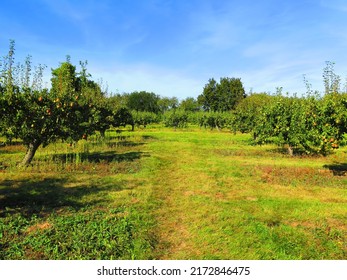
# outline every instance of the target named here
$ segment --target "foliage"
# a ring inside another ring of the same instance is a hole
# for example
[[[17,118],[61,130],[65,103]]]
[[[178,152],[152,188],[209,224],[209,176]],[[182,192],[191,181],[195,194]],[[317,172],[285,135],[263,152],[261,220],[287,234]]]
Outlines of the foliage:
[[[346,113],[346,96],[338,94],[326,95],[322,100],[314,96],[308,96],[305,98],[278,96],[270,103],[262,107],[258,120],[253,130],[257,137],[255,141],[258,143],[263,143],[273,141],[282,146],[287,145],[288,151],[292,156],[294,147],[308,154],[315,153],[326,155],[334,149],[339,148],[339,141],[343,140],[343,135],[346,131],[347,120]]]
[[[219,105],[219,110],[217,111],[228,111],[234,109],[239,102],[246,97],[245,91],[242,83],[240,78],[231,78],[223,77],[225,78],[220,78],[220,82],[217,86],[217,91],[221,99],[221,105]]]
[[[200,106],[198,102],[195,98],[191,97],[188,97],[186,98],[180,102],[179,107],[182,110],[190,112],[195,112],[200,111]]]
[[[108,107],[106,102],[104,106],[93,106],[91,110],[91,123],[89,131],[91,135],[94,131],[99,131],[102,137],[106,136],[105,135],[106,130],[110,129],[110,128],[113,123],[113,114],[112,110]]]
[[[161,113],[164,113],[169,110],[173,110],[177,108],[179,103],[177,97],[162,97],[158,99],[158,104]]]
[[[70,63],[70,59],[71,58],[67,57],[67,61],[61,63],[59,68],[52,69],[52,73],[51,84],[52,88],[51,91],[59,98],[64,97],[67,93],[70,97],[75,96],[81,86],[82,78],[80,83],[77,79],[76,71],[76,67]]]
[[[130,125],[132,126],[132,130],[134,130],[134,126],[135,124],[133,116],[129,110],[127,108],[123,107],[124,108],[119,108],[118,110],[114,112],[113,119],[113,126],[116,127],[124,126],[124,127],[129,124]]]
[[[59,67],[55,69],[52,69],[52,79],[51,77],[52,86],[49,100],[53,101],[57,110],[52,116],[65,121],[65,122],[61,129],[65,131],[62,133],[58,132],[56,136],[61,139],[69,141],[76,141],[91,134],[95,131],[97,122],[98,123],[103,126],[103,120],[98,122],[98,110],[101,106],[102,95],[98,86],[95,82],[89,80],[83,65],[81,74],[76,74],[76,67],[68,61],[61,63]],[[93,103],[99,99],[99,108]]]
[[[328,62],[323,72],[323,78],[326,94],[322,98],[312,91],[306,80],[308,96],[283,96],[280,89],[275,97],[264,94],[252,94],[247,98],[240,78],[220,78],[220,83],[211,78],[197,99],[190,97],[182,101],[179,106],[177,98],[161,97],[151,92],[142,91],[108,97],[100,85],[92,80],[86,68],[87,62],[80,62],[80,72],[76,72],[76,67],[70,63],[70,57],[57,68],[52,70],[51,89],[44,89],[42,81],[44,66],[38,65],[33,74],[30,55],[22,64],[14,65],[15,44],[11,40],[8,54],[0,62],[0,132],[10,143],[13,138],[21,139],[28,150],[21,164],[28,166],[39,146],[45,146],[60,139],[71,143],[80,139],[85,139],[98,130],[103,137],[111,126],[118,127],[130,124],[133,130],[135,125],[145,127],[149,124],[161,122],[163,113],[165,125],[171,127],[185,127],[190,123],[206,128],[215,129],[231,128],[235,132],[252,133],[255,143],[261,144],[274,142],[281,146],[286,146],[290,155],[296,150],[309,154],[321,154],[326,155],[344,143],[347,130],[347,96],[340,92],[340,77],[334,73],[334,63]],[[206,110],[201,113],[200,108]]]
[[[325,91],[325,94],[335,93],[339,93],[340,91],[340,83],[341,79],[340,76],[335,73],[334,66],[336,64],[330,61],[327,61],[326,64],[325,68],[323,70],[323,79]]]
[[[179,128],[183,128],[187,127],[188,123],[188,116],[187,112],[180,110],[172,110],[164,114],[164,120],[165,126],[170,127]]]
[[[137,126],[141,126],[146,127],[147,125],[160,122],[160,118],[159,115],[152,112],[148,112],[144,111],[145,112],[139,111],[131,111],[132,117],[135,125]]]
[[[202,106],[205,111],[213,111],[217,109],[218,108],[219,98],[217,91],[217,83],[214,78],[210,78],[208,82],[204,87],[203,92],[202,94],[198,96],[198,103]]]
[[[108,104],[114,112],[120,108],[125,108],[127,107],[129,94],[125,93],[121,94],[117,93],[118,94],[111,94],[111,96],[107,98],[107,102]]]
[[[305,116],[302,107],[301,100],[296,97],[287,97],[279,95],[270,103],[263,107],[257,125],[254,129],[254,133],[257,135],[256,142],[259,143],[263,143],[273,141],[280,145],[288,145],[288,151],[292,154],[293,147],[297,147],[304,139],[303,139],[306,135],[304,120]]]
[[[259,116],[263,107],[267,104],[271,103],[273,98],[269,95],[264,93],[258,94],[252,94],[248,96],[239,102],[235,109],[233,113],[234,116],[232,124],[232,128],[235,132],[239,131],[243,133],[249,133],[253,131],[259,121]],[[256,136],[254,133],[253,137],[256,138]]]
[[[212,78],[205,86],[202,94],[198,96],[198,100],[199,104],[203,107],[205,111],[229,111],[235,108],[238,103],[246,96],[244,88],[240,78],[220,78],[220,83],[218,83]]]
[[[141,91],[139,92],[137,91],[130,93],[127,99],[127,106],[129,110],[133,110],[139,112],[148,112],[157,113],[161,110],[158,103],[160,99],[157,95],[151,92]]]
[[[347,131],[347,94],[333,93],[324,96],[320,103],[321,119],[317,122],[315,127],[319,129],[317,134],[321,136],[323,141],[330,147],[335,149],[339,147],[340,142],[342,142]]]
[[[190,112],[188,116],[188,118],[189,122],[193,124],[198,125],[202,128],[210,128],[211,130],[215,129],[219,130],[230,126],[234,117],[230,112]]]
[[[89,127],[88,134],[92,135],[95,131],[99,131],[102,136],[105,136],[105,131],[111,127],[113,123],[113,111],[111,105],[108,101],[108,99],[105,94],[101,89],[100,85],[89,79],[83,83],[83,87],[81,89],[81,94],[85,103],[89,105],[90,110],[89,123]]]
[[[31,61],[26,59],[25,66],[14,68],[14,43],[11,43],[8,56],[4,58],[2,65],[1,74],[2,78],[1,83],[2,92],[1,97],[1,131],[8,139],[17,138],[21,139],[27,147],[27,152],[21,164],[28,165],[34,156],[37,149],[40,145],[44,146],[59,139],[70,141],[76,141],[87,136],[94,131],[92,111],[93,105],[89,103],[88,90],[95,90],[95,84],[86,79],[83,75],[78,76],[76,73],[76,68],[68,61],[61,63],[60,67],[52,70],[52,87],[50,91],[46,89],[42,89],[42,67],[39,67],[33,79],[32,86],[29,86],[31,71]],[[25,77],[25,79],[20,79],[20,77]]]
[[[323,72],[323,79],[325,87],[325,95],[321,98],[317,92],[312,91],[311,86],[305,78],[307,90],[307,95],[302,97],[292,96],[283,96],[280,88],[276,96],[269,96],[265,94],[255,95],[251,95],[240,102],[234,112],[235,118],[232,126],[234,131],[249,132],[253,133],[254,141],[259,144],[263,144],[269,142],[274,142],[281,146],[286,146],[288,150],[289,154],[293,155],[294,150],[308,154],[318,154],[327,155],[340,146],[344,141],[344,135],[347,131],[347,122],[346,118],[347,99],[346,94],[340,93],[340,77],[334,73],[334,63],[327,62]]]

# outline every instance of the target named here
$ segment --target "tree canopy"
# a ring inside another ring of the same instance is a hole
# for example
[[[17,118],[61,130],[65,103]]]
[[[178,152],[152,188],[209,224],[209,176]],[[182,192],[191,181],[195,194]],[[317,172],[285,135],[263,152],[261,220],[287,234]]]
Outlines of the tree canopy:
[[[205,111],[229,111],[235,108],[238,103],[246,96],[244,88],[240,78],[229,78],[225,77],[220,79],[220,83],[217,83],[215,79],[211,78],[205,86],[202,94],[198,96],[198,101]]]
[[[158,102],[159,102],[160,98],[159,96],[152,92],[140,91],[141,92],[136,91],[129,94],[127,101],[127,106],[130,110],[134,110],[138,112],[150,112],[157,113],[161,110],[160,109]]]
[[[33,158],[39,146],[45,146],[59,139],[70,141],[75,141],[85,138],[96,130],[104,129],[105,120],[100,120],[103,106],[103,95],[96,83],[89,79],[90,75],[86,74],[85,64],[81,64],[83,70],[76,74],[76,67],[70,63],[69,59],[61,64],[58,68],[52,70],[52,86],[50,90],[43,88],[42,75],[43,66],[37,67],[33,76],[31,72],[31,62],[28,58],[24,64],[14,64],[15,44],[11,41],[8,55],[2,59],[0,71],[1,76],[0,85],[1,90],[0,101],[1,108],[0,133],[10,140],[14,138],[21,139],[27,148],[27,152],[21,165],[28,165]],[[98,102],[99,107],[92,103]]]

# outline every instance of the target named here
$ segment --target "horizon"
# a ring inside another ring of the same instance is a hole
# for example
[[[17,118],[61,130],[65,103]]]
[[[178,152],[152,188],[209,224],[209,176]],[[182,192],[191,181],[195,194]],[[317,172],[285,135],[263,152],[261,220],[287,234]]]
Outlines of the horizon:
[[[218,82],[221,77],[231,77],[240,78],[247,93],[274,92],[282,86],[284,92],[302,94],[306,92],[304,74],[314,90],[323,91],[323,81],[322,74],[326,61],[335,62],[335,73],[341,76],[341,85],[345,84],[347,70],[344,62],[347,57],[344,48],[347,44],[347,37],[343,31],[347,23],[347,3],[338,0],[304,1],[285,1],[267,0],[255,3],[251,0],[233,1],[192,0],[188,1],[153,0],[149,1],[81,1],[18,0],[12,1],[4,0],[0,13],[0,54],[6,56],[10,38],[16,41],[16,62],[21,61],[28,55],[32,56],[33,65],[44,64],[49,68],[45,72],[45,81],[50,80],[50,69],[59,67],[59,63],[64,61],[67,55],[71,55],[71,63],[77,66],[79,61],[88,61],[87,69],[95,81],[102,79],[111,93],[129,93],[135,91],[144,91],[153,92],[163,97],[176,97],[181,100],[190,97],[197,98],[211,77]]]

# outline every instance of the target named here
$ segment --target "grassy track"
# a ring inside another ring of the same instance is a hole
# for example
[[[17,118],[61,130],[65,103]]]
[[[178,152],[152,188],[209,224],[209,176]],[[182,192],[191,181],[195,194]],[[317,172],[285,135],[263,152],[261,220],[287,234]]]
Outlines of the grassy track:
[[[158,258],[169,259],[322,259],[346,259],[347,207],[346,177],[342,176],[334,176],[333,172],[341,169],[341,165],[331,163],[339,160],[343,163],[343,153],[327,158],[291,158],[281,154],[272,147],[256,147],[248,145],[246,136],[234,136],[229,134],[205,131],[183,132],[166,132],[156,134],[160,141],[150,143],[154,153],[165,162],[157,172],[154,182],[156,200],[163,201],[157,212],[158,220],[158,232],[160,242],[156,251]]]
[[[1,244],[0,258],[101,259],[120,258],[153,259],[347,259],[347,177],[343,174],[347,171],[345,148],[328,157],[289,157],[273,146],[251,146],[248,135],[234,135],[230,133],[195,129],[179,131],[158,127],[110,137],[106,144],[91,140],[74,148],[66,148],[59,144],[41,150],[35,163],[31,170],[18,170],[11,162],[20,159],[21,146],[3,147],[0,151],[0,163],[3,167],[0,179],[0,230]]]

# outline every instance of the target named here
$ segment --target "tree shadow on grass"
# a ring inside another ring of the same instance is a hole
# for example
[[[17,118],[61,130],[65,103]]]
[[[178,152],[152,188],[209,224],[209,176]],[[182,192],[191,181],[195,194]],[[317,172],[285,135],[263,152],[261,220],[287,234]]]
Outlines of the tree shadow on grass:
[[[117,142],[125,141],[129,141],[129,139],[135,137],[133,136],[128,136],[130,135],[126,136],[119,135],[117,136],[107,136],[107,139],[111,141],[114,140],[119,141]],[[143,135],[141,136],[143,140],[155,140],[159,138],[149,135]]]
[[[120,141],[122,142],[108,143],[107,146],[111,148],[120,147],[132,147],[145,145],[145,143],[143,142],[124,141]]]
[[[134,136],[119,136],[121,135],[115,136],[110,135],[105,139],[110,140],[125,141],[130,138]]]
[[[347,163],[336,163],[332,164],[324,165],[323,167],[328,169],[333,172],[333,175],[336,176],[345,176],[347,172]]]
[[[91,162],[101,162],[99,161],[108,162],[118,162],[129,161],[131,162],[139,159],[144,156],[149,156],[149,155],[143,152],[130,152],[119,154],[112,152],[104,152],[100,153],[86,153],[82,154],[82,161],[85,160]]]
[[[15,214],[19,213],[23,216],[28,218],[33,215],[44,216],[58,210],[67,208],[70,209],[78,210],[87,206],[92,206],[107,202],[106,196],[102,196],[102,192],[119,191],[126,189],[126,182],[112,182],[112,184],[100,185],[82,185],[67,187],[68,181],[67,179],[55,178],[46,178],[41,180],[6,180],[0,183],[0,217],[3,217],[9,214]],[[81,200],[86,196],[91,196],[87,203],[82,203]],[[92,196],[96,194],[100,194],[95,198]]]
[[[130,152],[118,154],[111,151],[109,152],[98,152],[90,153],[86,152],[80,153],[71,153],[59,154],[53,155],[53,160],[63,162],[75,162],[77,158],[81,162],[89,162],[93,163],[108,162],[108,163],[115,162],[123,162],[125,161],[130,162],[138,160],[142,157],[149,157],[149,154],[142,152]]]

